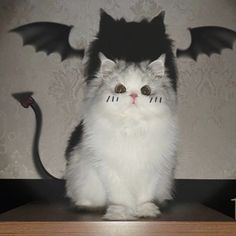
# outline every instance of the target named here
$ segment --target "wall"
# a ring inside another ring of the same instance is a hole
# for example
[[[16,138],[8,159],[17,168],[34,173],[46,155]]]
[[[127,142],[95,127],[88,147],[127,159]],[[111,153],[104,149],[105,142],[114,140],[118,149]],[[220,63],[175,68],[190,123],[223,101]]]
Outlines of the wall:
[[[232,0],[187,0],[149,0],[116,1],[112,0],[71,0],[67,1],[59,0],[0,0],[0,178],[38,178],[32,161],[31,148],[34,129],[34,117],[31,109],[25,110],[11,97],[11,93],[26,91],[34,91],[34,97],[43,109],[44,121],[40,149],[43,162],[51,173],[59,177],[63,175],[65,165],[64,152],[69,135],[80,118],[80,104],[83,93],[81,87],[83,70],[80,60],[71,59],[61,63],[58,55],[47,56],[42,52],[36,54],[33,48],[29,46],[23,48],[21,39],[18,35],[6,33],[10,29],[28,23],[36,21],[53,21],[75,26],[70,37],[71,44],[75,47],[85,47],[92,40],[98,29],[99,15],[99,9],[103,8],[115,18],[124,17],[129,20],[137,20],[144,16],[153,17],[163,8],[166,12],[165,22],[168,26],[168,31],[178,47],[185,48],[189,45],[189,34],[186,28],[204,25],[213,25],[224,26],[236,30],[236,1]],[[189,59],[178,59],[179,77],[179,120],[181,141],[179,146],[178,155],[179,162],[176,173],[176,178],[205,178],[236,179],[236,173],[236,80],[235,76],[236,60],[236,50],[223,50],[222,56],[214,55],[209,59],[205,56],[200,56],[197,63]]]

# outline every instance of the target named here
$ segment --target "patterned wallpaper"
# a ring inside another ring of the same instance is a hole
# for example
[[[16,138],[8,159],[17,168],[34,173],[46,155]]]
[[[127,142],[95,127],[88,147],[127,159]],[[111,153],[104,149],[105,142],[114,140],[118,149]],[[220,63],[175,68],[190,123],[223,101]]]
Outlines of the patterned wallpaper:
[[[80,121],[80,107],[83,94],[83,69],[82,62],[77,59],[71,59],[61,63],[58,55],[47,56],[42,52],[36,54],[33,48],[29,46],[23,48],[21,39],[18,35],[6,33],[10,29],[28,23],[36,21],[53,21],[75,26],[71,34],[70,41],[74,47],[86,47],[97,32],[99,19],[99,9],[103,8],[115,18],[124,17],[129,20],[139,20],[144,16],[152,18],[163,8],[166,12],[165,22],[168,26],[168,32],[175,41],[175,45],[181,48],[187,47],[189,42],[189,34],[186,28],[204,25],[215,25],[224,26],[236,30],[236,0],[147,0],[76,0],[0,0],[0,178],[39,178],[33,164],[31,149],[35,124],[34,115],[31,109],[25,110],[11,97],[11,93],[26,91],[34,91],[34,97],[42,108],[44,119],[40,149],[42,159],[44,164],[51,173],[59,177],[63,175],[65,165],[64,152],[68,138],[73,128]],[[217,178],[236,179],[236,74],[236,47],[234,51],[224,50],[222,56],[214,55],[210,59],[205,56],[200,56],[197,63],[189,59],[178,59],[179,75],[179,122],[181,139],[178,151],[178,164],[176,172],[176,178]]]

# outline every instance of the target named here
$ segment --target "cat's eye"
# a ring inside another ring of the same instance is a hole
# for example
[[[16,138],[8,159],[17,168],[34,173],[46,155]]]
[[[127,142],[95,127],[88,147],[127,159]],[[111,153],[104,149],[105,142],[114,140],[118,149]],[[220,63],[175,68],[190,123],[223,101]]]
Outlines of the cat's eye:
[[[144,95],[149,96],[151,93],[151,88],[147,85],[143,86],[141,89],[141,93]]]
[[[126,91],[126,87],[124,85],[120,84],[119,84],[117,85],[116,85],[115,89],[115,93],[125,93]]]

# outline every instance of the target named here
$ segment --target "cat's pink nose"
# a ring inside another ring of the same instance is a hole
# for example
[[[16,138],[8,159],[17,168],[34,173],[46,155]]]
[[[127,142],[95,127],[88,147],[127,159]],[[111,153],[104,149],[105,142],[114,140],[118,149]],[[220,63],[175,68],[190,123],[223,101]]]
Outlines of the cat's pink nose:
[[[128,96],[130,96],[135,100],[138,96],[138,94],[136,93],[132,93]]]
[[[132,100],[132,104],[135,104],[136,99],[138,96],[138,94],[133,92],[134,93],[132,93],[128,96],[131,96]]]

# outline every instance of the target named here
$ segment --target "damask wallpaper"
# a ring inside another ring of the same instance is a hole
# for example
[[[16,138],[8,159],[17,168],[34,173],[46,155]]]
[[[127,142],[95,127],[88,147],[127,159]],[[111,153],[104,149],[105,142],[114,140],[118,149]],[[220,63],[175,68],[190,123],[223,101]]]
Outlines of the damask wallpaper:
[[[21,39],[17,34],[8,33],[8,30],[24,24],[36,21],[52,21],[75,26],[71,34],[70,41],[75,48],[86,47],[94,37],[98,29],[99,15],[99,9],[103,8],[115,18],[124,17],[128,20],[139,20],[144,16],[150,18],[156,15],[162,10],[166,11],[165,21],[168,26],[168,32],[175,41],[175,45],[181,48],[186,48],[189,43],[189,34],[186,28],[207,25],[216,25],[230,28],[236,31],[236,0],[130,0],[40,0],[0,0],[0,178],[39,178],[33,164],[31,149],[35,124],[34,115],[31,109],[25,110],[10,95],[15,92],[34,91],[34,97],[41,106],[43,113],[43,127],[40,145],[40,152],[44,164],[52,174],[59,177],[63,176],[65,165],[64,152],[68,138],[71,132],[80,119],[81,100],[83,96],[83,66],[81,60],[73,59],[61,62],[58,55],[47,56],[42,52],[36,54],[33,48],[29,46],[23,48]],[[210,59],[205,56],[200,56],[197,63],[189,59],[178,59],[179,76],[178,106],[180,133],[180,141],[178,151],[178,165],[176,171],[176,178],[215,178],[236,179],[236,173],[236,49],[234,45],[234,50],[223,50],[222,55],[213,55]]]

